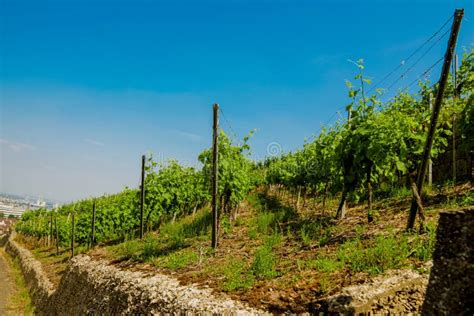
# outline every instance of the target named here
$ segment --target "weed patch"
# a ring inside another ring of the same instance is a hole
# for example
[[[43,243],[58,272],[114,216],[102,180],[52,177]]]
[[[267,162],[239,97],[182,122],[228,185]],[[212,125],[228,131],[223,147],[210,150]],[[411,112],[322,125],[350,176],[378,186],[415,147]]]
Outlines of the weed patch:
[[[320,257],[322,258],[311,259],[313,260],[308,260],[305,265],[308,268],[313,269],[317,269],[318,271],[325,272],[329,273],[337,271],[343,268],[345,264],[341,261],[332,258]]]
[[[177,252],[171,253],[165,256],[157,258],[153,263],[155,266],[167,268],[172,270],[176,270],[184,268],[191,264],[194,264],[198,262],[199,258],[197,253],[193,251],[189,250],[185,250]]]
[[[227,261],[223,268],[223,272],[225,279],[223,286],[224,291],[233,291],[241,289],[249,289],[253,286],[254,278],[250,271],[246,269],[246,265],[244,261],[234,257],[230,257]]]

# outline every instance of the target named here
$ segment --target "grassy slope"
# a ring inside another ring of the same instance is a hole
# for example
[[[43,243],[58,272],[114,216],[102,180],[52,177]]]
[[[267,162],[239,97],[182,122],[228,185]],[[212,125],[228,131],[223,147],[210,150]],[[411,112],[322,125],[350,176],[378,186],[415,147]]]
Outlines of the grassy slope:
[[[12,275],[14,284],[13,288],[13,292],[9,298],[9,304],[7,308],[7,315],[34,315],[34,308],[31,302],[30,296],[17,259],[13,259],[5,252],[3,248],[0,248],[1,255],[5,258],[10,268]]]
[[[320,200],[309,200],[296,211],[293,207],[296,203],[295,197],[288,194],[283,197],[276,198],[277,192],[253,192],[239,208],[239,217],[232,223],[224,217],[220,229],[221,238],[219,248],[214,252],[210,247],[210,213],[206,208],[177,222],[165,224],[158,232],[148,234],[144,241],[133,240],[113,246],[98,247],[88,253],[93,256],[104,258],[125,269],[137,269],[172,274],[184,283],[195,283],[228,293],[233,297],[276,312],[290,310],[296,312],[310,310],[316,299],[336,292],[345,286],[362,282],[369,277],[393,268],[408,267],[423,271],[425,261],[430,259],[434,244],[435,228],[439,211],[474,204],[474,188],[467,184],[456,188],[444,188],[427,194],[425,201],[428,231],[423,235],[404,233],[411,193],[405,190],[392,193],[391,197],[378,200],[374,205],[375,222],[367,225],[365,205],[361,204],[350,207],[344,220],[337,222],[332,218],[338,200],[329,200],[324,211]],[[48,247],[38,247],[34,252],[56,281],[66,265],[67,253],[56,257]]]

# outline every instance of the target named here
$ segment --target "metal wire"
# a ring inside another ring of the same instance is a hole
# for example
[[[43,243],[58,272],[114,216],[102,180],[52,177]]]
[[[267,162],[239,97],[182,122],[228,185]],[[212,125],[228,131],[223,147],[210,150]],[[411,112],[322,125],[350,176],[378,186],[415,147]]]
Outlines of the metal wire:
[[[425,46],[444,29],[445,26],[450,22],[454,15],[451,15],[435,33],[434,33],[421,45],[411,54],[406,58],[402,60],[402,62],[391,71],[379,81],[373,85],[373,87],[368,90],[367,93],[369,93],[375,89],[377,87],[378,87],[397,71],[405,65],[407,61],[408,61],[414,56]]]

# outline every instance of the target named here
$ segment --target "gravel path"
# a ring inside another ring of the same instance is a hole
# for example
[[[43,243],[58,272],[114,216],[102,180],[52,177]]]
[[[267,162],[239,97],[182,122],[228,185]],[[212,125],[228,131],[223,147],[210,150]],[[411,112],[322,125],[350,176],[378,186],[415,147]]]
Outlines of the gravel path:
[[[0,315],[6,315],[7,313],[8,300],[10,295],[12,294],[12,284],[11,271],[9,266],[4,257],[5,253],[1,247],[0,250]]]

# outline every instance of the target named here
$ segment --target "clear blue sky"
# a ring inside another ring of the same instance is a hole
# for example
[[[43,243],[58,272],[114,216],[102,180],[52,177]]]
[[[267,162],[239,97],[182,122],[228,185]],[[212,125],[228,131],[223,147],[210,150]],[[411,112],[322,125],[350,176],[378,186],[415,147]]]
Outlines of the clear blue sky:
[[[277,141],[285,152],[297,148],[323,124],[338,119],[334,112],[348,103],[344,80],[353,78],[356,68],[347,59],[365,58],[367,75],[376,82],[416,49],[444,23],[457,7],[464,7],[466,11],[458,43],[458,53],[474,42],[474,1],[175,1],[24,1],[0,0],[0,160],[0,192],[23,193],[65,200],[118,191],[126,185],[134,187],[138,184],[140,155],[152,150],[159,159],[176,158],[185,163],[194,164],[198,153],[211,144],[211,104],[218,101],[234,131],[241,137],[254,128],[258,129],[252,142],[255,158],[264,158],[269,143]],[[389,94],[406,85],[443,55],[447,40],[446,36],[420,62]],[[434,82],[438,77],[440,64],[431,73]],[[227,120],[221,119],[222,127],[230,132]]]

